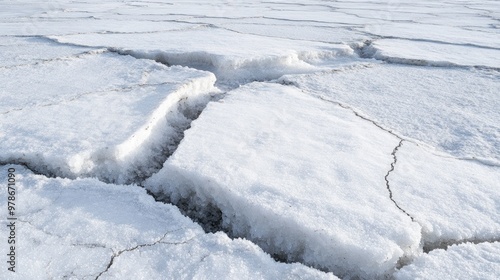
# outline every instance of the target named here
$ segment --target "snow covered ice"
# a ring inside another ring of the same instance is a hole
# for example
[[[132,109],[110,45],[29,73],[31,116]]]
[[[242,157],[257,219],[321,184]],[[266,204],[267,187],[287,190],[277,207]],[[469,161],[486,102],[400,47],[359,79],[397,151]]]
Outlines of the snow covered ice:
[[[280,254],[335,273],[342,276],[353,274],[368,278],[383,275],[394,269],[399,259],[416,251],[420,240],[420,227],[397,209],[387,197],[387,189],[383,179],[392,161],[391,152],[398,143],[398,139],[340,107],[306,95],[296,89],[280,85],[253,83],[227,94],[222,103],[211,103],[187,133],[182,143],[160,172],[146,181],[146,187],[155,193],[169,193],[174,203],[183,198],[188,198],[198,205],[215,204],[222,212],[222,223],[233,235],[246,237],[275,254]]]
[[[258,247],[248,241],[239,239],[232,240],[222,233],[205,234],[201,228],[179,212],[174,206],[157,202],[142,189],[135,186],[113,185],[102,183],[95,179],[81,179],[73,180],[57,178],[47,178],[41,175],[36,175],[21,166],[7,165],[0,169],[1,176],[6,177],[8,168],[15,168],[17,172],[19,199],[25,206],[19,209],[17,224],[19,233],[18,270],[15,274],[6,273],[6,269],[1,271],[2,279],[94,279],[165,279],[217,278],[222,277],[245,279],[270,279],[279,277],[313,279],[339,279],[330,274],[325,273],[297,264],[285,264],[276,262]],[[1,209],[6,209],[6,192],[2,192]],[[7,229],[4,225],[0,232],[4,236],[8,236]],[[7,242],[2,242],[2,252],[6,252]]]
[[[0,279],[471,279],[500,279],[499,245],[500,235],[500,3],[495,0],[469,1],[308,0],[268,1],[225,0],[205,1],[37,1],[0,1],[0,182],[7,190],[0,192],[1,252]],[[7,169],[16,168],[17,273],[7,271],[8,202]]]

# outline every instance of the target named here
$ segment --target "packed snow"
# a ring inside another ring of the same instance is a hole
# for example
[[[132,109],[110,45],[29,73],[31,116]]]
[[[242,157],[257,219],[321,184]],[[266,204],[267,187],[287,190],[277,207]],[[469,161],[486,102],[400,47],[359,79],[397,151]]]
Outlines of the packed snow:
[[[477,244],[468,243],[450,246],[447,250],[438,249],[426,254],[420,256],[410,265],[406,266],[395,274],[395,279],[399,280],[422,279],[441,279],[445,280],[464,279],[470,279],[493,280],[497,279],[500,272],[500,242],[484,243]]]
[[[225,278],[252,279],[300,278],[305,279],[339,279],[331,275],[297,264],[277,263],[257,246],[245,240],[239,239],[231,240],[223,233],[205,234],[201,228],[179,212],[174,206],[157,202],[142,189],[135,186],[113,185],[103,183],[95,179],[56,179],[34,174],[22,166],[7,165],[0,168],[0,174],[5,179],[8,168],[14,168],[16,172],[19,203],[24,206],[19,209],[16,222],[19,235],[17,242],[19,263],[15,274],[2,268],[0,275],[2,279],[161,279]],[[7,208],[7,192],[2,192],[0,206],[3,210]],[[3,236],[8,236],[8,228],[2,225],[0,232]],[[7,242],[1,242],[2,253],[7,251]]]
[[[323,72],[295,76],[289,75],[280,79],[282,83],[293,84],[309,94],[345,104],[357,112],[405,138],[417,140],[447,152],[456,157],[480,159],[500,166],[500,103],[500,72],[488,70],[426,67],[373,63],[366,63]]]
[[[0,130],[4,138],[0,151],[0,162],[12,162],[23,163],[38,171],[64,177],[95,176],[107,181],[126,182],[155,172],[152,162],[156,158],[158,168],[165,159],[165,155],[171,153],[185,128],[209,100],[210,94],[219,91],[214,87],[215,77],[211,73],[180,67],[167,67],[148,60],[142,60],[97,50],[75,57],[70,57],[18,65],[2,70],[0,81],[2,85],[0,100],[0,112],[2,119]]]
[[[397,152],[398,164],[390,178],[395,200],[398,201],[399,205],[414,217],[417,222],[422,225],[422,230],[424,246],[430,248],[460,241],[479,241],[500,240],[500,213],[498,209],[498,201],[500,201],[500,186],[498,182],[500,175],[500,168],[482,164],[472,161],[458,160],[444,154],[435,154],[412,143],[405,142]]]
[[[398,210],[389,199],[384,178],[393,160],[390,153],[398,143],[398,139],[354,115],[351,111],[304,94],[297,89],[275,84],[253,83],[228,93],[222,103],[211,103],[186,133],[182,143],[160,172],[146,181],[146,187],[153,192],[169,194],[174,204],[185,198],[195,205],[216,205],[222,212],[222,225],[236,236],[244,236],[275,254],[283,255],[289,260],[299,260],[317,267],[330,270],[341,276],[356,275],[366,278],[379,277],[392,272],[400,258],[417,250],[420,239],[420,226]]]
[[[0,1],[0,175],[6,187],[8,168],[16,168],[17,272],[7,271],[7,239],[1,242],[0,279],[339,279],[499,279],[500,203],[500,3],[496,0],[451,1],[323,0],[254,1],[244,0],[184,1],[95,1],[16,1]],[[8,236],[7,191],[0,193],[2,236]]]

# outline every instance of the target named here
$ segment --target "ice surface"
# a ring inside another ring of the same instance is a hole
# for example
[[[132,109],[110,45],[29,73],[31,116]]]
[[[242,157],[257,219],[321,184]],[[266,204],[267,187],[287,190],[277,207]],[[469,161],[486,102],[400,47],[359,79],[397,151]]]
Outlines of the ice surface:
[[[451,26],[428,24],[400,23],[391,23],[389,24],[382,24],[376,29],[369,30],[371,34],[388,38],[407,39],[421,41],[431,41],[454,44],[457,45],[466,45],[494,49],[499,50],[500,42],[500,38],[498,34],[482,32]]]
[[[0,161],[26,163],[38,171],[65,177],[86,176],[97,176],[108,181],[125,182],[154,172],[154,158],[158,157],[157,162],[160,166],[167,154],[172,152],[184,129],[208,101],[209,93],[217,91],[213,86],[215,78],[211,73],[180,67],[169,67],[150,61],[96,51],[82,56],[25,65],[12,68],[0,69],[0,82],[3,86],[0,91],[0,113],[2,117],[0,124]]]
[[[40,38],[27,38],[5,37],[0,42],[0,71],[3,71],[3,68],[10,68],[21,65],[39,63],[52,60],[58,58],[62,58],[81,55],[96,50],[92,48],[71,46],[59,46],[46,39]]]
[[[338,275],[356,275],[366,278],[380,277],[393,271],[399,259],[417,250],[420,239],[420,227],[391,203],[384,179],[393,159],[391,153],[399,141],[396,137],[355,116],[351,111],[307,95],[296,89],[276,84],[253,83],[233,91],[220,103],[211,103],[186,133],[182,143],[160,172],[146,181],[147,188],[154,192],[168,194],[174,203],[187,199],[199,205],[215,204],[222,212],[222,222],[234,235],[246,237],[272,253],[332,271]]]
[[[500,91],[500,74],[496,71],[456,69],[394,65],[361,64],[357,66],[347,67],[342,70],[296,76],[288,76],[282,79],[283,82],[293,83],[311,94],[338,101],[354,108],[365,116],[378,122],[387,128],[408,137],[422,141],[458,157],[483,159],[498,165],[500,160],[500,100],[497,96]]]
[[[137,57],[143,57],[157,60],[170,65],[182,65],[214,72],[219,80],[228,81],[248,82],[255,80],[265,80],[278,78],[284,74],[311,72],[319,69],[314,64],[327,60],[354,56],[353,50],[347,45],[316,42],[264,37],[250,34],[245,34],[209,26],[190,30],[167,32],[153,36],[149,34],[91,34],[60,36],[52,36],[57,42],[97,47],[111,47],[125,53],[132,54]]]
[[[500,272],[500,242],[493,243],[482,243],[477,245],[469,243],[458,245],[450,246],[446,251],[441,249],[430,252],[430,254],[425,254],[416,259],[412,264],[403,268],[394,275],[397,280],[416,279],[441,279],[445,280],[462,279],[480,279],[485,280],[489,279],[493,280],[497,279]]]
[[[173,206],[156,202],[145,190],[134,186],[104,184],[94,179],[52,179],[39,175],[35,175],[21,166],[8,165],[0,167],[1,178],[7,178],[7,168],[15,168],[18,203],[23,206],[17,209],[17,270],[15,274],[3,269],[0,273],[0,279],[66,279],[159,279],[163,278],[184,279],[212,278],[265,279],[287,278],[292,279],[339,279],[330,274],[326,274],[299,264],[287,264],[277,263],[255,245],[245,240],[231,240],[223,233],[205,234],[199,226],[184,216]],[[0,194],[0,207],[6,210],[7,194],[6,190]],[[9,236],[5,224],[0,230],[2,236]],[[6,252],[7,241],[1,243],[2,252]],[[7,222],[2,216],[2,225]]]
[[[446,66],[467,66],[490,67],[496,69],[500,69],[500,50],[458,45],[453,45],[437,43],[391,39],[378,40],[373,43],[370,48],[366,49],[365,53],[377,59],[380,59],[394,63],[404,63],[417,65]]]
[[[446,155],[434,154],[409,142],[405,142],[397,153],[398,162],[390,178],[394,198],[400,206],[413,216],[418,223],[422,225],[424,245],[430,247],[465,240],[478,241],[493,240],[500,237],[500,214],[498,207],[500,200],[500,168],[481,164],[477,162],[454,159]]]
[[[436,278],[499,278],[496,244],[450,246],[447,252],[433,249],[465,242],[492,242],[500,238],[498,221],[500,148],[500,73],[500,6],[497,0],[446,1],[300,0],[276,1],[224,0],[202,1],[126,1],[68,0],[48,1],[0,1],[0,164],[22,163],[45,175],[73,178],[91,176],[107,182],[141,182],[159,169],[179,144],[179,150],[148,183],[150,189],[164,193],[161,199],[175,202],[181,211],[200,223],[205,230],[224,229],[232,238],[247,237],[280,260],[300,261],[349,279]],[[19,204],[30,223],[21,223],[20,279],[94,278],[113,260],[113,265],[98,278],[126,279],[193,278],[204,279],[287,278],[298,279],[335,278],[303,266],[277,263],[248,241],[228,238],[224,233],[206,234],[171,206],[157,203],[135,185],[105,185],[95,180],[46,179],[23,170],[19,183],[24,186]],[[236,90],[225,97],[219,93],[183,141],[184,133],[215,91],[214,83],[224,91]],[[264,80],[275,84],[245,84]],[[0,278],[12,279],[3,269]]]

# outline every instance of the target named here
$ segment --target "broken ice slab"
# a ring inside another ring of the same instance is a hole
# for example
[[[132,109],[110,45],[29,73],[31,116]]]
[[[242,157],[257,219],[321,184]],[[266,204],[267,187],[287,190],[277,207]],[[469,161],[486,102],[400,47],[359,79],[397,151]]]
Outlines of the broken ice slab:
[[[88,46],[110,47],[117,51],[139,57],[153,59],[171,65],[181,65],[213,72],[221,80],[235,84],[259,80],[266,80],[278,78],[287,73],[300,73],[318,71],[318,65],[328,61],[341,61],[338,63],[345,63],[346,58],[352,59],[357,57],[349,46],[344,44],[329,44],[320,42],[300,41],[281,38],[271,38],[250,34],[244,34],[211,26],[206,26],[194,29],[174,31],[159,33],[157,37],[149,34],[82,34],[50,37],[59,42]]]
[[[96,176],[107,181],[127,182],[151,174],[175,148],[182,136],[182,132],[208,101],[211,92],[217,91],[214,87],[215,77],[211,73],[180,67],[168,67],[154,62],[110,53],[96,52],[60,60],[52,60],[10,68],[0,69],[0,83],[2,87],[0,94],[0,163],[23,163],[40,172],[57,176],[71,177],[82,176]]]
[[[222,214],[221,226],[234,235],[247,238],[257,243],[268,252],[292,261],[299,261],[334,273],[339,276],[355,275],[369,279],[391,275],[400,259],[412,254],[418,249],[420,238],[420,227],[396,207],[390,199],[384,177],[390,169],[393,161],[392,151],[400,141],[393,135],[354,115],[351,111],[308,95],[295,88],[276,84],[252,83],[231,92],[220,102],[210,103],[199,118],[194,121],[174,155],[165,163],[163,169],[145,182],[146,187],[153,192],[166,195],[175,203],[188,204],[191,212],[211,206],[219,208]]]
[[[498,207],[500,200],[500,168],[476,161],[470,160],[460,160],[453,158],[448,155],[425,149],[409,142],[405,142],[397,152],[398,162],[394,170],[389,177],[394,198],[402,208],[414,217],[416,222],[422,225],[424,250],[440,247],[457,242],[470,241],[483,241],[500,239],[500,214]]]
[[[353,108],[360,114],[405,137],[421,141],[457,157],[466,158],[475,158],[500,164],[500,99],[497,95],[500,91],[500,72],[487,70],[407,66],[403,65],[371,64],[360,64],[328,72],[284,77],[281,82],[293,84],[308,93],[342,103]]]
[[[496,280],[500,274],[500,242],[486,243],[476,244],[468,243],[450,246],[446,250],[440,249],[432,251],[428,254],[424,254],[416,258],[412,263],[395,273],[395,279],[399,280],[422,279],[441,279],[445,280],[468,279]]]
[[[500,49],[493,49],[470,46],[447,44],[440,43],[394,39],[377,40],[363,50],[363,55],[394,63],[427,66],[434,66],[451,67],[456,66],[500,69]]]
[[[297,264],[285,264],[276,262],[258,247],[247,240],[232,240],[222,233],[206,235],[199,226],[181,214],[174,206],[157,202],[142,189],[135,186],[105,184],[95,179],[80,179],[72,180],[35,175],[24,167],[15,165],[0,166],[0,175],[6,179],[8,168],[15,168],[18,208],[16,224],[17,228],[16,236],[17,272],[13,273],[4,268],[0,272],[0,279],[62,279],[66,278],[87,279],[156,279],[168,278],[177,279],[209,278],[216,279],[276,279],[280,278],[323,279],[339,279],[334,276]],[[0,192],[0,208],[7,209],[7,192]],[[0,234],[8,236],[7,227],[1,226]],[[7,241],[0,245],[1,252],[7,252]]]

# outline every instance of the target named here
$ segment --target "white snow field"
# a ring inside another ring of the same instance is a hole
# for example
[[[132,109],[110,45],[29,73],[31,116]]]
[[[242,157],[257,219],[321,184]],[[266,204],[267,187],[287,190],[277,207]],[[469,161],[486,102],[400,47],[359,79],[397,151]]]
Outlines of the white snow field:
[[[338,279],[330,273],[325,273],[297,264],[278,263],[251,242],[240,239],[231,240],[223,233],[205,234],[201,228],[179,212],[174,206],[157,202],[142,189],[135,186],[113,185],[102,183],[95,179],[57,179],[35,174],[19,165],[7,165],[0,168],[0,174],[5,178],[10,167],[16,169],[17,187],[19,202],[24,206],[18,210],[16,224],[19,235],[16,241],[19,245],[17,272],[13,274],[3,268],[0,273],[1,279],[186,279],[227,278],[250,279],[276,279],[281,277],[291,279]],[[7,209],[7,192],[2,192],[0,206]],[[8,229],[4,224],[0,231],[3,236],[8,236]],[[1,242],[2,253],[7,251],[7,242]],[[2,216],[2,225],[7,221]]]
[[[500,199],[500,2],[496,0],[449,1],[369,0],[282,0],[278,1],[220,0],[209,1],[159,0],[0,1],[0,183],[7,190],[0,192],[0,236],[0,279],[420,279],[499,279]],[[16,168],[16,273],[7,270],[8,236],[8,168]]]

